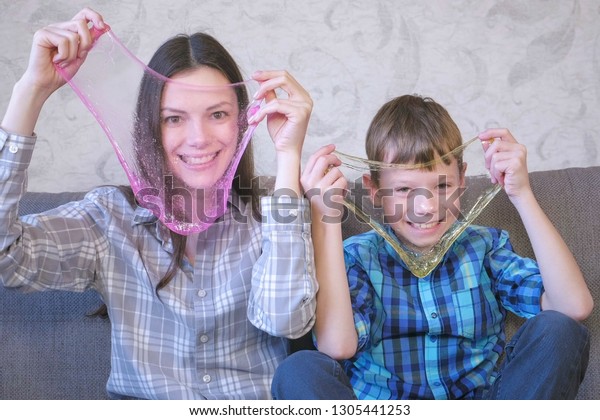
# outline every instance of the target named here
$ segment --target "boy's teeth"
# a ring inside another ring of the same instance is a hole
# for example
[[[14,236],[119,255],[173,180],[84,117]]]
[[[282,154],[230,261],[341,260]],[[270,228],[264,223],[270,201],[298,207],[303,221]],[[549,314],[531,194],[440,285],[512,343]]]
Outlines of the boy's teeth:
[[[434,223],[418,224],[414,224],[414,226],[420,229],[428,229],[433,227],[436,226],[437,223],[433,222]]]

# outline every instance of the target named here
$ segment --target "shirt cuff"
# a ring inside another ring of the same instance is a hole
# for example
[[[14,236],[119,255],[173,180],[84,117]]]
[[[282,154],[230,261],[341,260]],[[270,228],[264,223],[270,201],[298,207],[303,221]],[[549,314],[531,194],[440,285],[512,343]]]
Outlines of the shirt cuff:
[[[6,132],[3,128],[0,127],[0,161],[4,165],[8,165],[16,167],[19,169],[26,169],[31,159],[37,136],[35,134],[31,136],[24,136]]]
[[[288,228],[295,226],[302,228],[306,223],[310,224],[310,207],[308,201],[304,198],[297,198],[286,196],[263,196],[261,199],[261,212],[263,224],[272,225],[282,225]]]

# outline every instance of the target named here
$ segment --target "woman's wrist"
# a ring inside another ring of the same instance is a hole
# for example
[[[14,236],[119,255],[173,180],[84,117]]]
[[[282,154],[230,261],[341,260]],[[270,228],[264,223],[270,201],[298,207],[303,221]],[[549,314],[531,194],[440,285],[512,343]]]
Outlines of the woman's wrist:
[[[299,152],[285,151],[277,151],[276,155],[277,165],[277,169],[275,185],[275,195],[290,195],[295,194],[297,198],[302,196],[302,190],[300,184],[300,175],[301,157]]]
[[[19,135],[32,136],[41,110],[51,93],[44,90],[36,89],[21,80],[17,82],[13,88],[13,92],[8,105],[7,110],[1,124],[6,131]]]

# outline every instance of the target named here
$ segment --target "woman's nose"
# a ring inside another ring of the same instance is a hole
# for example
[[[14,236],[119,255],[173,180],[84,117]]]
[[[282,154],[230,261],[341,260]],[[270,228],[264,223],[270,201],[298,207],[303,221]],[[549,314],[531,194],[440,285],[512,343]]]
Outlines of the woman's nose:
[[[200,148],[209,143],[209,136],[205,125],[198,119],[194,120],[191,120],[187,130],[186,136],[186,140],[187,144],[193,147]]]

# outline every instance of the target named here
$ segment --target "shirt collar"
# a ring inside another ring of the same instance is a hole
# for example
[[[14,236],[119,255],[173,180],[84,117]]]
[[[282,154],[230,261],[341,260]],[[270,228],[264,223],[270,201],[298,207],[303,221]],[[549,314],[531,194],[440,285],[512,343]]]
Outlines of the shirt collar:
[[[164,224],[160,222],[157,216],[150,210],[138,205],[135,210],[131,225],[133,226],[142,225],[147,225],[156,238],[161,241],[163,248],[169,252],[173,253],[173,246],[169,229]],[[241,199],[235,190],[232,190],[227,201],[227,212],[233,211],[244,214],[247,209],[247,203]],[[224,216],[220,216],[214,223],[224,220]]]
[[[388,254],[393,256],[396,261],[404,268],[410,271],[407,265],[396,250],[395,245],[399,246],[406,249],[400,242],[392,228],[388,225],[384,225],[383,227],[386,232],[395,242],[395,244],[393,245],[388,242],[388,240],[384,239],[384,245],[385,249]],[[454,249],[457,243],[461,241],[467,234],[468,227],[466,230],[462,232],[454,241],[447,250],[438,264],[433,270],[432,273],[436,271],[440,266],[444,265],[447,259],[455,252]]]

